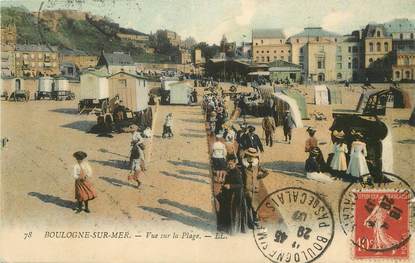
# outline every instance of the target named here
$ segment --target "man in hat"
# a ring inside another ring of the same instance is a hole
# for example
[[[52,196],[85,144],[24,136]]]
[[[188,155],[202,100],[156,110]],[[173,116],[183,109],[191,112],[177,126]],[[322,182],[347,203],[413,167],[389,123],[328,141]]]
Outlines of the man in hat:
[[[258,192],[257,179],[259,168],[259,155],[257,149],[251,147],[244,151],[244,155],[242,159],[242,166],[244,186],[244,190],[247,202],[248,207],[251,211],[253,216],[254,224],[258,221],[255,209],[255,204],[254,194]]]
[[[264,117],[264,118],[262,122],[262,127],[264,131],[265,134],[266,146],[270,145],[268,146],[272,147],[273,145],[273,133],[275,132],[275,128],[276,129],[274,120],[268,116]]]
[[[258,151],[264,152],[263,146],[261,141],[258,135],[254,133],[255,131],[255,127],[251,125],[249,126],[248,127],[248,133],[241,137],[242,145],[242,149],[245,150],[252,148],[256,149]]]
[[[283,121],[283,128],[285,139],[286,142],[288,137],[288,143],[291,143],[292,135],[292,129],[295,128],[295,123],[293,119],[289,110],[287,110],[284,116]]]
[[[315,128],[309,127],[308,126],[307,131],[309,135],[309,138],[306,140],[305,145],[305,152],[310,152],[311,149],[318,146],[318,141],[314,136],[316,132]]]

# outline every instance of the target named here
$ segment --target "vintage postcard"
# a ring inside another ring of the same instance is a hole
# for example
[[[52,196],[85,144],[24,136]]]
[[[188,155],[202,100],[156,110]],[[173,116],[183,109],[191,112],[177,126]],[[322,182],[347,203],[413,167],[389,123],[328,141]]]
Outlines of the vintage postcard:
[[[0,0],[1,22],[0,140],[0,263],[41,262],[214,262],[337,263],[415,262],[415,36],[415,1],[408,0],[123,0]]]

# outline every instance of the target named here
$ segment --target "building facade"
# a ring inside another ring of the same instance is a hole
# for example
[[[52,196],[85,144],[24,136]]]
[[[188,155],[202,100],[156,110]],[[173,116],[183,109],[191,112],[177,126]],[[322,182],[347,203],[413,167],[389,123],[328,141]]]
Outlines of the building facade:
[[[415,79],[415,50],[407,50],[401,49],[396,51],[396,62],[392,67],[392,80],[395,81],[414,81]]]
[[[176,47],[180,47],[181,45],[181,37],[176,32],[168,30],[158,30],[157,33],[163,36],[168,39],[169,43],[173,46]]]
[[[363,80],[363,74],[361,73],[363,69],[362,52],[362,47],[360,39],[359,31],[354,31],[351,35],[347,35],[340,37],[338,42],[336,46],[336,81],[350,81],[348,82]]]
[[[97,63],[96,68],[106,73],[107,74],[113,74],[117,73],[121,71],[132,74],[136,74],[136,67],[132,58],[129,54],[126,54],[122,52],[106,53],[102,52],[100,57],[99,58]]]
[[[254,29],[252,32],[252,58],[253,62],[258,63],[269,63],[278,60],[291,61],[290,49],[290,45],[286,43],[286,39],[285,35],[281,29]]]
[[[59,66],[59,58],[58,51],[57,47],[42,45],[25,45],[17,44],[16,49],[14,53],[14,68],[15,76],[20,77],[25,76],[29,77],[44,76],[50,76],[59,75],[60,71]]]
[[[98,56],[92,55],[80,50],[59,49],[59,53],[60,61],[61,64],[66,62],[75,64],[80,70],[88,68],[94,68],[97,64],[98,60]]]

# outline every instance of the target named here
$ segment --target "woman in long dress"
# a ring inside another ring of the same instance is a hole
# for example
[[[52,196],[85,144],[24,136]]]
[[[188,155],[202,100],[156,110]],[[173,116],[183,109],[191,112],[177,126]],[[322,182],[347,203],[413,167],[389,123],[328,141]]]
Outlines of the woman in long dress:
[[[83,202],[85,206],[84,212],[91,213],[88,206],[88,202],[93,199],[97,197],[96,192],[89,180],[92,175],[92,170],[89,164],[85,159],[88,155],[82,151],[78,151],[73,154],[73,157],[77,160],[77,164],[74,165],[73,176],[75,179],[75,198],[78,202],[76,213],[80,213],[82,210]]]
[[[347,166],[346,154],[348,153],[348,149],[346,144],[344,142],[344,132],[342,131],[338,132],[334,130],[333,135],[336,139],[336,142],[334,143],[333,150],[333,157],[330,164],[331,169],[336,173],[342,172],[346,171],[348,167]]]
[[[366,144],[362,141],[363,137],[363,135],[359,132],[355,132],[353,130],[351,134],[355,136],[355,141],[352,143],[350,157],[350,162],[348,166],[347,173],[347,174],[351,174],[353,177],[358,178],[362,180],[362,176],[365,175],[369,174],[369,171],[368,166],[366,160],[367,153]]]
[[[253,218],[247,203],[246,197],[245,197],[243,180],[241,172],[236,165],[236,157],[233,156],[228,159],[228,168],[224,183],[222,187],[221,192],[218,196],[219,201],[218,226],[218,230],[226,232],[230,234],[243,233],[247,232],[249,228],[253,228]]]

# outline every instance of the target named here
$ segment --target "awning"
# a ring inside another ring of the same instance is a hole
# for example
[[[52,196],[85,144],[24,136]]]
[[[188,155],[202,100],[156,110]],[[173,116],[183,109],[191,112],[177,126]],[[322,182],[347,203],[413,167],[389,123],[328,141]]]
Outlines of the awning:
[[[252,72],[248,73],[248,75],[263,76],[269,76],[270,74],[270,72],[266,71],[259,71],[257,72]]]

